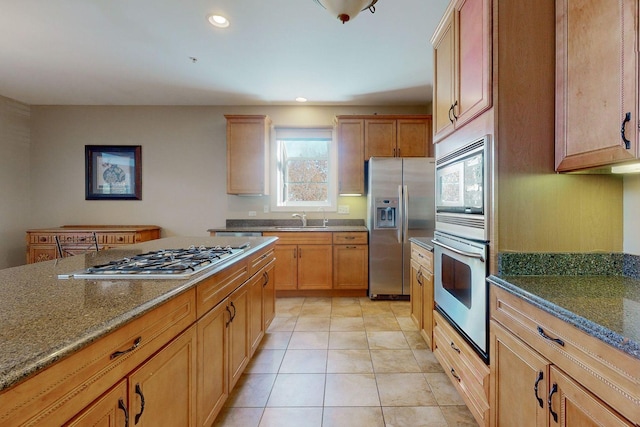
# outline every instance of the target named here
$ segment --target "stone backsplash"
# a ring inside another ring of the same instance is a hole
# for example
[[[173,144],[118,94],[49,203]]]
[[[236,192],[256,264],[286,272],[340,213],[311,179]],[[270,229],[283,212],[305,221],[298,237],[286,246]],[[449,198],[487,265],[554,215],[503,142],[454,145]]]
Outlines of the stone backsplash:
[[[620,253],[500,253],[498,257],[498,265],[499,275],[556,275],[609,276],[625,276],[640,280],[640,256]]]

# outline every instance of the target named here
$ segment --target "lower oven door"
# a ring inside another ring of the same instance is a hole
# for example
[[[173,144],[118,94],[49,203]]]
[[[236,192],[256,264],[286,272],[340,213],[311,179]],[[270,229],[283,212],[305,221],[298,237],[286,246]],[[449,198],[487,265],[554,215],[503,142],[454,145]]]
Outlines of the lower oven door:
[[[488,357],[487,313],[488,308],[487,282],[486,284],[488,245],[486,244],[435,231],[433,240],[434,248],[434,296],[436,307],[480,354],[486,361]]]

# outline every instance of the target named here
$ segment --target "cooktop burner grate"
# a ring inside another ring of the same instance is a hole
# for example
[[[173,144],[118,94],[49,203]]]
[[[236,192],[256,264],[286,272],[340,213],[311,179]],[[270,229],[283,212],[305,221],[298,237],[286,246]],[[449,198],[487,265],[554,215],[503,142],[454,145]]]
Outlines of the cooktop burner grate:
[[[93,266],[79,272],[57,276],[61,278],[112,278],[116,279],[123,278],[165,278],[170,279],[187,277],[203,270],[214,266],[232,257],[239,255],[245,251],[238,248],[222,247],[191,246],[185,249],[162,249],[112,261],[105,264]]]

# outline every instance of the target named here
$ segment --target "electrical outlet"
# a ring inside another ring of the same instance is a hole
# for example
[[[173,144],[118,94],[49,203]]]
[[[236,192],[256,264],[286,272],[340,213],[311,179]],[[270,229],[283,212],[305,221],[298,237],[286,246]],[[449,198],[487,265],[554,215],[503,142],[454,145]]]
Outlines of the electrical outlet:
[[[264,205],[263,208],[263,212],[265,213],[269,213],[269,205]]]
[[[349,214],[349,205],[339,205],[338,208],[338,214]]]
[[[255,217],[257,215],[256,211],[249,211],[248,214],[249,217]]]

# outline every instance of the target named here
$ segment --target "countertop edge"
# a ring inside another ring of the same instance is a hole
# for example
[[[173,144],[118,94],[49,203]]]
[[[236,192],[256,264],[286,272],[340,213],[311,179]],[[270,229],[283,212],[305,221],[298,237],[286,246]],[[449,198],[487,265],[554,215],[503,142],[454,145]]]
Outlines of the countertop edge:
[[[432,244],[431,243],[432,237],[412,237],[408,240],[413,243],[414,243],[427,250],[433,252],[434,248]]]
[[[640,344],[634,341],[596,323],[574,313],[543,298],[524,290],[517,286],[501,278],[492,275],[487,278],[488,282],[526,301],[536,307],[560,319],[582,331],[623,352],[637,359],[640,359]]]

